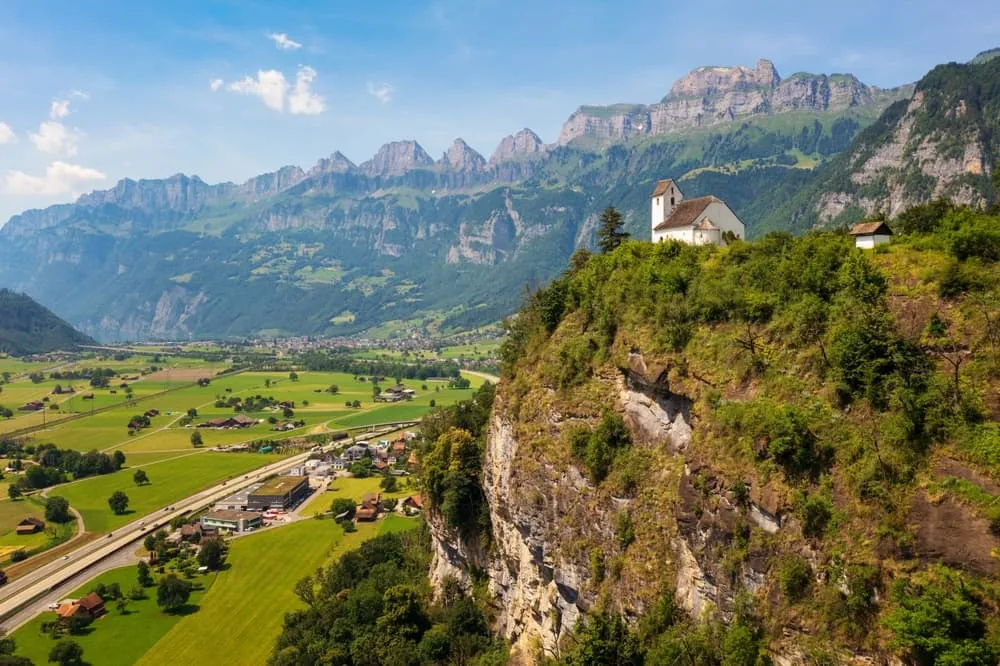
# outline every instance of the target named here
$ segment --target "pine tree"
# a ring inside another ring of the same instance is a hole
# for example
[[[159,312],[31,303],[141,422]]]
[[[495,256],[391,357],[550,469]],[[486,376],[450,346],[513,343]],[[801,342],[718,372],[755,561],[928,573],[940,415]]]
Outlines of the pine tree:
[[[606,254],[612,251],[616,248],[625,240],[629,237],[628,233],[621,230],[624,224],[623,216],[613,207],[609,206],[602,213],[600,219],[601,223],[597,233],[598,237],[598,245],[601,253]]]

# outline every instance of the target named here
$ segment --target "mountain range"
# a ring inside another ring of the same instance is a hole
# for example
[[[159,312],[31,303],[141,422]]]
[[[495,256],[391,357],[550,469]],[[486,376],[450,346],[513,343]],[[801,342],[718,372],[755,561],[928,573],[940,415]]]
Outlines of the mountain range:
[[[995,145],[997,59],[978,55],[977,64],[941,66],[917,84],[881,90],[846,74],[781,76],[767,59],[751,67],[700,67],[678,80],[659,103],[581,107],[571,115],[555,142],[547,144],[529,128],[503,138],[488,160],[459,139],[436,161],[414,140],[387,143],[370,159],[357,165],[337,151],[308,169],[288,166],[241,183],[210,184],[185,174],[154,180],[122,180],[110,189],[81,196],[76,202],[15,215],[0,231],[0,284],[31,294],[88,333],[104,340],[304,334],[394,334],[416,328],[435,333],[492,323],[515,309],[526,285],[540,284],[561,271],[575,248],[591,246],[598,214],[609,204],[621,209],[635,238],[648,238],[648,194],[657,179],[675,177],[688,197],[711,193],[724,198],[746,222],[750,233],[848,222],[875,212],[896,213],[908,204],[946,193],[967,204],[992,201]]]

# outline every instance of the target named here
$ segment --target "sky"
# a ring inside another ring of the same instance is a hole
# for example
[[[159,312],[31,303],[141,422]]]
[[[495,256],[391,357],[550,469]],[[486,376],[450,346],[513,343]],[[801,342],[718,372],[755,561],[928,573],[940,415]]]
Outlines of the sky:
[[[72,201],[81,193],[110,187],[121,178],[162,178],[181,172],[212,182],[243,180],[293,163],[306,168],[338,149],[359,164],[390,140],[415,139],[436,158],[459,136],[488,158],[502,137],[529,126],[547,142],[555,141],[562,124],[579,105],[659,101],[677,78],[699,65],[750,65],[763,56],[774,62],[780,74],[851,72],[867,83],[887,87],[917,80],[937,63],[968,60],[982,50],[1000,46],[1000,5],[994,0],[911,1],[845,0],[835,3],[773,1],[672,3],[661,0],[377,0],[175,0],[157,3],[132,0],[2,0],[0,14],[0,224],[24,209]]]

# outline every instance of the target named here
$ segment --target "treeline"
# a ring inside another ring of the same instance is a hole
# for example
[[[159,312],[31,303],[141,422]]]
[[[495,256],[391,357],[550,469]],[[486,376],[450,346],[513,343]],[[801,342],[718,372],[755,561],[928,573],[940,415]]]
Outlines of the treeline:
[[[56,445],[49,443],[40,444],[36,446],[26,445],[17,440],[5,439],[0,442],[0,455],[11,460],[10,465],[16,470],[23,470],[23,474],[18,477],[14,485],[23,491],[44,488],[66,482],[69,478],[78,479],[117,472],[125,465],[126,456],[118,449],[110,455],[94,450],[85,453],[69,449],[59,449]]]
[[[393,361],[357,359],[346,355],[330,354],[319,352],[309,352],[298,357],[295,362],[296,367],[312,371],[340,372],[356,376],[379,376],[393,378],[426,380],[435,377],[455,378],[460,376],[461,369],[457,362],[450,360],[406,363]]]
[[[441,598],[435,602],[427,583],[429,560],[429,537],[425,530],[381,535],[363,543],[359,549],[344,554],[338,561],[299,582],[294,589],[307,608],[286,614],[282,632],[268,662],[272,666],[317,666],[324,663],[351,666],[477,664],[481,666],[499,666],[507,661],[506,649],[491,638],[486,618],[473,600],[455,583],[446,585]]]

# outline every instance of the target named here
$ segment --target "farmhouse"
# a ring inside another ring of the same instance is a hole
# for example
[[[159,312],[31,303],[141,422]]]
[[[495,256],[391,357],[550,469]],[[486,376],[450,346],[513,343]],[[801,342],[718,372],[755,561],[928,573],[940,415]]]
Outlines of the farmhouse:
[[[97,618],[105,613],[104,603],[102,597],[92,592],[78,601],[68,601],[63,603],[58,607],[57,612],[60,621],[67,621],[72,618],[77,617]]]
[[[207,513],[201,517],[200,522],[203,528],[226,530],[232,532],[243,532],[258,528],[262,525],[263,521],[262,515],[258,513],[243,511],[222,510]]]
[[[708,196],[685,200],[682,192],[674,180],[666,179],[658,182],[651,195],[651,210],[652,242],[674,240],[693,245],[710,244],[724,246],[728,239],[745,239],[745,226],[725,202],[713,196]]]
[[[31,401],[22,406],[18,408],[18,411],[38,411],[44,409],[44,404],[39,401]]]
[[[21,535],[28,535],[40,532],[45,529],[45,522],[40,519],[32,517],[27,517],[18,523],[16,527],[16,534]]]
[[[855,239],[855,244],[856,248],[865,249],[871,249],[879,245],[885,244],[889,243],[893,232],[889,226],[883,221],[875,221],[855,225],[849,232]]]
[[[309,481],[308,476],[294,475],[276,477],[268,481],[249,495],[247,505],[249,510],[259,510],[276,509],[285,510],[299,503],[309,493]]]
[[[380,493],[366,493],[363,497],[360,505],[355,512],[356,520],[362,522],[368,522],[373,521],[377,518],[381,505],[381,497]]]
[[[208,428],[222,429],[245,428],[256,424],[257,420],[242,414],[236,414],[235,416],[229,417],[221,417],[208,420],[198,425],[197,428]]]

